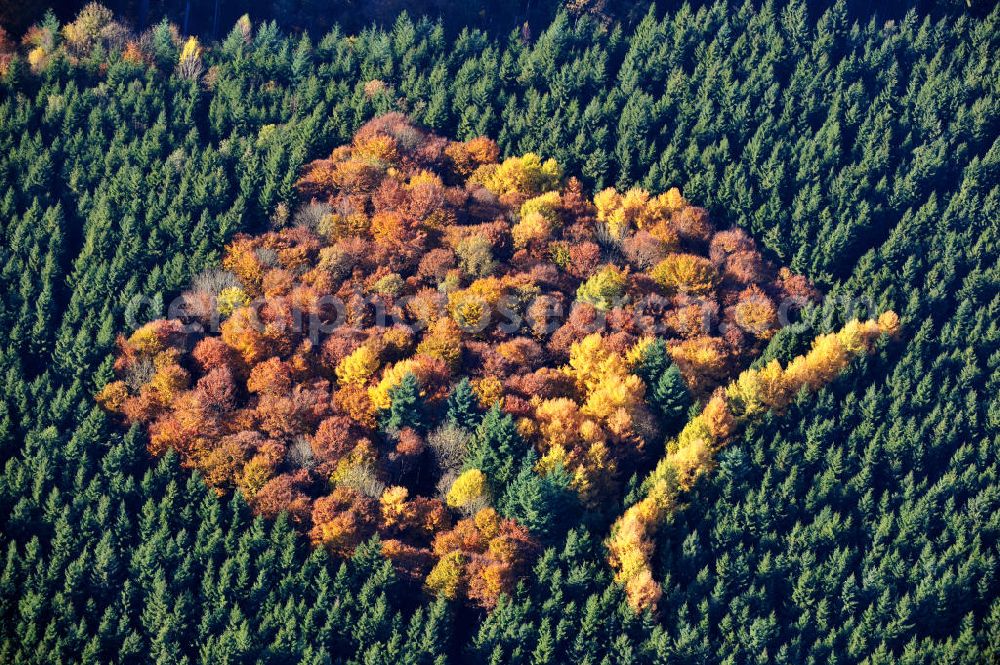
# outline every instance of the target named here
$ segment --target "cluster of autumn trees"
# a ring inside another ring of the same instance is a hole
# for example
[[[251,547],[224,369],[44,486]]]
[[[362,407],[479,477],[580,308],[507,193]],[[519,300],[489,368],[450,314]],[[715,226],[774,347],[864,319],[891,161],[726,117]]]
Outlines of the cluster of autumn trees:
[[[122,21],[117,20],[113,12],[99,3],[91,2],[83,7],[74,20],[61,26],[51,14],[26,30],[20,39],[24,54],[24,61],[32,72],[41,73],[54,63],[62,60],[73,66],[89,58],[112,53],[120,54],[121,59],[134,65],[153,67],[167,71],[175,71],[182,79],[196,79],[206,72],[203,60],[204,49],[195,36],[183,37],[175,24],[164,23],[141,33],[135,33]],[[4,28],[0,26],[0,76],[6,74],[17,53],[16,45]],[[237,21],[236,28],[249,41],[251,30],[249,17],[243,16]],[[105,70],[108,65],[105,61],[101,66]]]
[[[149,449],[156,456],[172,448],[220,492],[238,489],[262,515],[286,511],[319,544],[345,556],[376,533],[398,568],[444,596],[470,598],[487,608],[515,581],[538,546],[527,527],[496,509],[529,448],[536,474],[564,476],[585,507],[620,496],[622,482],[657,458],[664,434],[680,428],[691,395],[704,398],[746,366],[777,329],[780,301],[807,302],[815,293],[804,279],[773,268],[741,230],[714,231],[705,210],[689,205],[675,188],[657,197],[641,189],[605,189],[588,202],[578,181],[564,178],[557,163],[529,154],[500,161],[497,145],[484,137],[456,143],[425,132],[392,113],[363,125],[350,144],[307,166],[297,187],[306,201],[294,214],[279,208],[274,232],[236,238],[228,247],[220,269],[201,274],[183,296],[183,317],[149,323],[121,340],[115,380],[97,396],[105,407],[149,428]]]
[[[114,14],[102,5],[92,2],[85,6],[73,21],[60,27],[50,15],[27,30],[20,40],[26,51],[26,61],[33,71],[38,72],[45,68],[56,54],[64,55],[70,62],[76,62],[78,58],[88,55],[96,49],[113,50],[125,49],[126,55],[136,49],[136,42],[130,41],[131,35],[129,29],[115,18]],[[0,37],[0,46],[5,40]]]

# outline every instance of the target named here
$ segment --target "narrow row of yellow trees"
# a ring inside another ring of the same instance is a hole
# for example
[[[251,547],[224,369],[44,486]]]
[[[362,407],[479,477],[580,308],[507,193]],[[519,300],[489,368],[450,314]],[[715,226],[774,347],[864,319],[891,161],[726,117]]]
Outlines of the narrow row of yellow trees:
[[[608,543],[610,563],[616,571],[616,579],[624,584],[629,602],[636,611],[655,608],[663,590],[653,577],[652,564],[656,531],[676,507],[680,493],[689,490],[699,478],[713,469],[716,455],[741,425],[767,411],[782,411],[802,388],[814,391],[831,381],[856,357],[872,352],[876,341],[883,335],[896,335],[899,325],[898,315],[890,311],[881,315],[878,320],[852,321],[839,331],[817,337],[808,353],[795,358],[784,367],[775,359],[760,369],[748,369],[726,387],[716,391],[700,414],[688,422],[677,438],[668,443],[667,452],[644,482],[644,497],[626,510],[613,525]]]

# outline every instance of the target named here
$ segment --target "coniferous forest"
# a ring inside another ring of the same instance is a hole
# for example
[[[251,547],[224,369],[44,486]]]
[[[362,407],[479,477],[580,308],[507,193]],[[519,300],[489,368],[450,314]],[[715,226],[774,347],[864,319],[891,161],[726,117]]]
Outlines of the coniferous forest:
[[[483,4],[378,3],[378,15],[353,15],[349,3],[313,22],[314,3],[276,3],[230,20],[231,6],[210,20],[208,2],[187,22],[170,3],[97,5],[15,19],[5,6],[0,46],[0,663],[1000,663],[1000,9],[976,3],[865,10],[859,3],[731,2],[655,5],[578,0],[544,3],[487,20]]]

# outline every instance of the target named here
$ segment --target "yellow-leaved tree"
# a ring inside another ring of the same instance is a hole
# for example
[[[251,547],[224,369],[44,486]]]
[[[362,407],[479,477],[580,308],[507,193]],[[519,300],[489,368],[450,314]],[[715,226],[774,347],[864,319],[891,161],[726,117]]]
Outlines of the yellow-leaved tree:
[[[475,513],[489,504],[490,496],[485,474],[480,469],[469,469],[462,473],[453,483],[447,494],[447,504],[452,507],[459,508],[471,514]]]

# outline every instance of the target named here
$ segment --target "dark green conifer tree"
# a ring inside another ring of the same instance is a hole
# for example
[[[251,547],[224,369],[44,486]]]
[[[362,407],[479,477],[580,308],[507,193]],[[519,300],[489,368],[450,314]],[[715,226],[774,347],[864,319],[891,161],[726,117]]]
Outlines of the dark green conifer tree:
[[[407,372],[400,383],[389,391],[391,403],[383,417],[382,425],[384,429],[390,432],[398,432],[401,428],[409,427],[422,432],[426,426],[426,419],[418,381],[413,373]]]
[[[449,422],[472,431],[480,423],[481,417],[477,398],[467,377],[463,377],[454,387],[448,398],[446,416]]]

